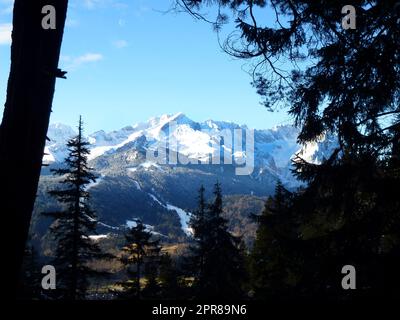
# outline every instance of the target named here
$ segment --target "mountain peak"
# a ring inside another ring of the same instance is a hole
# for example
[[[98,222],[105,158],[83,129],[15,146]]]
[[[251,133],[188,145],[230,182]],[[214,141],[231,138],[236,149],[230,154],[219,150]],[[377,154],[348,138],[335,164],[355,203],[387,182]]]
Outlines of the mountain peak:
[[[177,123],[178,124],[187,124],[191,126],[192,125],[196,123],[196,122],[192,120],[183,113],[182,112],[178,112],[169,119],[170,122],[173,121]]]
[[[158,125],[154,126],[153,134],[157,134],[161,131],[165,132],[163,133],[168,133],[169,129],[170,129],[170,125],[175,125],[179,126],[182,125],[186,125],[191,128],[195,130],[199,130],[199,124],[196,122],[187,117],[184,113],[180,112],[173,115],[164,115],[160,117],[160,120]]]
[[[245,126],[241,126],[231,121],[217,121],[211,119],[204,121],[200,126],[204,129],[210,130],[208,129],[215,130],[222,130],[227,129],[231,130],[236,129],[243,127],[244,128],[248,128]]]
[[[77,134],[76,132],[71,126],[60,123],[53,123],[49,125],[48,132],[47,134],[50,140],[50,144],[59,143],[64,143],[71,138]]]
[[[202,122],[196,122],[187,117],[182,111],[174,114],[165,114],[158,117],[154,117],[145,122],[110,132],[98,131],[88,136],[91,147],[90,160],[103,155],[125,150],[131,148],[136,148],[141,145],[147,145],[155,150],[166,143],[170,143],[170,148],[186,157],[196,159],[205,159],[219,151],[214,141],[220,141],[220,136],[224,130],[232,131],[236,129],[247,129],[246,125],[239,125],[233,122],[209,120]],[[289,125],[280,125],[270,129],[254,131],[254,155],[255,165],[261,167],[270,167],[274,170],[288,168],[291,164],[291,156],[302,148],[297,142],[298,129]],[[47,143],[48,153],[53,155],[55,161],[62,161],[67,151],[65,145],[66,141],[76,134],[71,127],[61,124],[52,124],[49,129],[49,136],[52,141]],[[331,144],[327,142],[327,146],[316,155],[317,150],[312,149],[308,152],[319,159],[329,153]]]

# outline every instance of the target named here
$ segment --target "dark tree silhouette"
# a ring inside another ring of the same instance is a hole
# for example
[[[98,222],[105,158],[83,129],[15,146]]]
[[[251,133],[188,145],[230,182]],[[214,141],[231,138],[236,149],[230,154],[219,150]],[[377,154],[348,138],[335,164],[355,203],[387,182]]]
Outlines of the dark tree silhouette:
[[[198,203],[198,207],[191,215],[189,224],[192,230],[193,234],[193,243],[189,247],[189,256],[185,258],[185,268],[189,275],[194,275],[195,279],[194,288],[200,292],[203,291],[202,287],[204,283],[203,278],[204,267],[206,250],[205,243],[205,238],[206,234],[207,224],[206,216],[207,206],[204,194],[205,190],[204,186],[202,185],[199,190]]]
[[[64,209],[60,211],[43,213],[52,217],[56,220],[51,226],[51,230],[57,243],[54,262],[57,271],[58,279],[57,293],[66,299],[73,300],[85,298],[89,277],[100,274],[88,266],[88,263],[96,259],[107,257],[102,253],[97,243],[90,239],[90,235],[96,234],[96,226],[97,222],[95,212],[90,208],[89,201],[89,192],[86,190],[89,183],[95,182],[96,178],[87,164],[87,157],[89,150],[87,147],[89,143],[84,140],[83,135],[82,121],[80,118],[78,129],[78,135],[67,143],[69,153],[65,161],[67,168],[52,170],[55,174],[62,177],[61,184],[65,187],[48,192],[53,196],[63,205]]]
[[[169,300],[175,300],[182,299],[183,295],[182,284],[180,280],[180,276],[178,268],[176,263],[172,260],[171,256],[167,253],[162,255],[160,263],[159,278],[161,289],[161,298]]]
[[[196,298],[203,299],[215,298],[224,299],[237,299],[243,297],[243,280],[245,276],[244,258],[240,249],[241,239],[234,236],[228,231],[227,220],[222,217],[223,209],[221,188],[219,183],[216,183],[214,189],[214,201],[206,207],[204,201],[204,187],[200,188],[199,195],[199,207],[195,216],[192,220],[192,227],[195,237],[196,246],[192,248],[191,256],[189,262],[194,278],[194,294]]]
[[[265,105],[271,108],[277,103],[281,104],[286,101],[297,125],[301,127],[299,142],[313,141],[330,130],[338,135],[341,150],[366,151],[378,155],[387,153],[398,138],[400,127],[398,116],[400,112],[400,37],[398,0],[374,1],[360,0],[351,2],[356,10],[356,29],[345,30],[341,24],[343,16],[342,9],[348,3],[344,1],[280,0],[177,0],[177,8],[182,8],[196,18],[210,22],[219,30],[233,17],[236,28],[226,39],[222,45],[227,53],[239,58],[254,61],[256,67],[251,70],[258,93],[265,97]],[[207,6],[217,6],[216,17],[208,17],[201,14],[201,9]],[[265,20],[268,13],[272,21]]]
[[[141,296],[145,299],[150,299],[148,300],[156,299],[160,299],[161,295],[161,287],[159,281],[159,272],[161,257],[159,254],[161,249],[160,246],[153,251],[151,255],[147,257],[146,262],[143,269],[143,274],[146,281],[145,285],[142,291]]]
[[[293,216],[293,194],[284,188],[279,180],[276,187],[274,196],[267,199],[264,209],[260,216],[253,216],[259,224],[256,237],[250,256],[250,264],[252,288],[253,288],[255,299],[280,297],[281,298],[288,298],[293,289],[297,284],[298,271],[296,269],[296,252],[293,245],[296,241],[298,237],[297,227],[295,224],[296,219]]]
[[[382,160],[371,155],[361,153],[357,155],[347,154],[332,163],[325,163],[317,166],[301,165],[297,172],[309,184],[297,197],[292,209],[301,222],[298,232],[302,240],[297,251],[303,255],[302,281],[298,284],[305,296],[326,296],[342,298],[351,298],[365,296],[380,296],[397,297],[400,277],[397,271],[400,267],[400,200],[396,194],[400,187],[399,166],[392,159]],[[346,264],[353,265],[358,270],[357,289],[344,293],[340,283],[342,275],[338,272]]]
[[[41,167],[54,91],[60,51],[67,9],[68,0],[37,0],[33,1],[15,0],[14,6],[11,57],[11,66],[7,90],[7,98],[0,130],[0,179],[5,187],[0,203],[0,210],[14,227],[12,242],[13,253],[15,265],[12,271],[16,275],[15,284],[18,277],[28,233]],[[54,5],[57,15],[57,20],[56,30],[43,30],[42,25],[42,8],[46,5]]]
[[[159,261],[159,254],[161,249],[159,245],[159,240],[152,240],[153,234],[149,231],[147,231],[145,226],[138,218],[136,221],[136,225],[128,230],[125,236],[127,244],[123,249],[123,254],[120,261],[126,266],[128,275],[132,276],[133,278],[126,282],[120,283],[125,290],[121,295],[121,298],[126,299],[141,299],[141,286],[140,281],[145,275],[145,269],[147,266],[147,275],[149,277],[153,286],[155,281],[155,275],[154,264]]]
[[[299,224],[290,231],[300,238],[295,244],[280,242],[286,252],[294,244],[300,260],[304,261],[296,275],[296,291],[305,296],[321,296],[348,297],[358,295],[397,295],[400,282],[398,272],[400,257],[399,224],[400,201],[394,190],[400,190],[399,172],[400,102],[400,36],[398,1],[355,1],[351,3],[356,11],[356,30],[342,28],[342,8],[348,4],[344,1],[280,0],[178,0],[178,5],[196,18],[212,22],[218,31],[230,16],[234,18],[236,28],[222,45],[226,52],[236,57],[253,61],[253,84],[265,99],[264,103],[270,110],[285,103],[300,130],[299,143],[314,141],[331,134],[337,138],[339,144],[329,157],[318,164],[307,163],[299,156],[294,160],[296,176],[308,185],[297,194],[289,211]],[[347,264],[355,265],[357,270],[361,270],[358,291],[342,293],[340,269]],[[208,5],[217,5],[215,20],[202,15],[201,9]],[[273,20],[265,20],[268,11]],[[272,224],[270,233],[277,231]]]
[[[18,299],[27,300],[37,300],[42,298],[43,294],[41,284],[41,280],[43,276],[41,273],[41,267],[38,258],[38,253],[33,245],[28,245],[26,249],[23,263],[22,268],[22,272],[20,286],[18,292]]]

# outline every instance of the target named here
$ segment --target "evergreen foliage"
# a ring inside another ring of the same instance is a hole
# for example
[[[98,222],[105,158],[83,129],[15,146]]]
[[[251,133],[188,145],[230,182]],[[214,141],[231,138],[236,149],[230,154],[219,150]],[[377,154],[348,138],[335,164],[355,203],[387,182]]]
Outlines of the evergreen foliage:
[[[294,294],[300,297],[332,297],[338,299],[366,296],[398,296],[400,283],[399,273],[400,249],[399,223],[400,217],[400,201],[397,194],[400,189],[399,171],[400,105],[400,33],[397,1],[356,1],[352,3],[356,11],[356,28],[347,30],[340,25],[343,18],[342,9],[347,3],[342,1],[240,0],[201,1],[181,0],[177,3],[195,17],[208,21],[200,12],[207,5],[218,5],[217,16],[213,22],[218,31],[228,20],[227,7],[236,24],[236,29],[226,40],[224,47],[228,53],[239,58],[256,60],[253,83],[269,109],[285,102],[300,131],[298,139],[300,143],[317,142],[326,135],[333,134],[338,138],[338,147],[329,157],[318,164],[309,163],[299,156],[294,159],[294,172],[299,179],[305,182],[305,186],[295,194],[288,194],[278,185],[275,197],[269,200],[260,219],[260,228],[252,255],[253,275],[256,293],[265,298],[284,290],[286,295]],[[344,291],[341,285],[343,265],[352,265],[358,270],[357,290]],[[261,12],[272,9],[276,19],[275,24],[263,24]],[[283,71],[280,66],[282,61],[292,66]]]
[[[25,251],[24,261],[23,262],[21,279],[19,285],[17,298],[23,300],[38,300],[44,297],[42,290],[41,284],[42,274],[37,252],[33,245],[28,245]]]
[[[182,299],[184,296],[183,283],[182,285],[181,276],[178,267],[169,254],[165,252],[161,258],[159,274],[159,280],[161,288],[161,298],[169,300],[175,300]]]
[[[192,219],[191,226],[193,230],[195,239],[195,246],[191,248],[192,254],[189,260],[192,262],[191,267],[195,266],[194,281],[193,287],[196,298],[204,299],[208,298],[233,299],[243,297],[243,281],[245,273],[244,258],[240,249],[240,238],[234,236],[227,230],[227,220],[222,217],[223,210],[222,197],[222,193],[220,184],[216,183],[214,189],[214,200],[209,204],[205,206],[204,193],[204,188],[201,187],[199,193],[199,207]]]
[[[55,220],[51,227],[52,234],[57,242],[55,253],[54,265],[57,272],[57,294],[63,298],[69,300],[84,299],[90,278],[100,274],[99,272],[89,267],[88,263],[96,259],[104,258],[107,256],[102,253],[97,243],[90,239],[90,235],[96,234],[96,216],[94,211],[90,208],[89,201],[90,194],[86,191],[86,187],[90,182],[94,182],[96,178],[91,169],[87,163],[87,156],[89,153],[88,144],[83,137],[83,124],[80,117],[77,136],[68,141],[67,145],[69,150],[69,155],[65,160],[66,168],[53,170],[54,174],[62,177],[60,183],[64,188],[50,191],[50,194],[56,198],[63,206],[63,210],[55,212],[48,212],[43,214],[53,217]]]
[[[146,284],[144,292],[144,297],[147,298],[151,297],[156,298],[160,289],[157,280],[158,270],[158,266],[160,259],[160,251],[159,240],[152,240],[153,236],[150,231],[147,231],[145,226],[140,220],[136,220],[136,225],[128,230],[125,236],[126,240],[126,244],[123,250],[121,261],[126,267],[126,271],[131,278],[129,281],[121,283],[123,286],[125,291],[122,293],[121,298],[130,299],[142,299],[142,289],[141,280],[146,279]]]
[[[276,186],[275,195],[267,200],[263,211],[260,216],[254,216],[259,225],[256,236],[256,239],[250,255],[250,267],[252,288],[256,299],[275,295],[281,298],[288,297],[296,284],[298,275],[295,267],[297,254],[294,245],[297,239],[297,230],[292,208],[294,195],[283,187],[282,183],[279,181]]]

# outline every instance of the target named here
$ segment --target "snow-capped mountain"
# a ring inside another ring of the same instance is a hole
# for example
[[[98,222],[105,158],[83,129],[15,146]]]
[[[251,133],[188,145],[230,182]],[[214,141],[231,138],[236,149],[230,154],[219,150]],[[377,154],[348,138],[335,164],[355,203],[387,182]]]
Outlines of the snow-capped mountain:
[[[172,115],[164,115],[152,118],[148,121],[123,128],[112,132],[98,131],[89,135],[88,140],[91,144],[91,153],[88,160],[93,160],[97,158],[117,152],[128,145],[132,148],[135,142],[141,144],[145,151],[155,151],[165,147],[189,159],[196,160],[203,163],[221,155],[220,162],[224,161],[224,152],[231,155],[234,163],[244,163],[249,156],[246,147],[246,133],[250,132],[246,126],[228,122],[210,120],[203,122],[196,122],[190,119],[182,113]],[[250,151],[254,156],[254,167],[253,174],[260,174],[266,170],[278,175],[282,175],[282,180],[288,180],[287,169],[290,165],[292,156],[301,150],[302,146],[298,145],[296,141],[298,130],[291,126],[280,126],[272,129],[262,130],[254,130],[254,146]],[[51,141],[47,143],[44,161],[48,163],[55,162],[62,162],[67,153],[65,142],[75,134],[74,130],[69,126],[58,124],[50,125],[48,136]],[[311,158],[315,156],[318,146],[307,148],[307,157]],[[235,140],[238,136],[238,132],[242,133],[243,142],[235,147]],[[152,165],[148,163],[141,166],[145,168]],[[231,142],[226,142],[229,137]]]
[[[293,177],[290,170],[293,156],[297,154],[309,161],[316,163],[329,156],[335,144],[334,137],[327,136],[317,143],[302,146],[297,143],[298,130],[291,126],[279,126],[271,129],[251,131],[247,126],[228,122],[210,120],[203,122],[196,122],[181,113],[173,115],[165,115],[111,132],[98,131],[87,136],[90,146],[89,163],[98,175],[97,181],[87,186],[91,194],[94,208],[98,214],[101,228],[114,233],[139,218],[157,233],[167,238],[183,238],[190,234],[189,222],[190,212],[196,208],[197,189],[203,184],[207,191],[206,196],[211,197],[212,186],[217,180],[221,183],[226,200],[226,205],[231,206],[233,211],[226,214],[235,214],[241,217],[234,219],[238,225],[232,225],[232,229],[241,230],[249,222],[248,215],[262,207],[262,198],[271,194],[278,179],[291,189],[299,186],[299,182]],[[47,135],[50,140],[47,144],[44,159],[51,166],[62,166],[62,162],[67,154],[66,141],[77,133],[71,127],[60,124],[51,124]],[[36,207],[38,212],[57,205],[46,193],[56,186],[57,180],[44,168],[42,175]],[[249,174],[239,175],[236,169],[251,166]],[[238,209],[246,206],[246,210]],[[42,222],[36,226],[43,226]]]
[[[65,145],[68,140],[77,134],[74,129],[70,126],[59,123],[50,124],[47,136],[52,138],[48,141],[46,145],[44,158],[44,162],[48,163],[53,162],[61,162],[65,159],[66,153],[66,147]]]

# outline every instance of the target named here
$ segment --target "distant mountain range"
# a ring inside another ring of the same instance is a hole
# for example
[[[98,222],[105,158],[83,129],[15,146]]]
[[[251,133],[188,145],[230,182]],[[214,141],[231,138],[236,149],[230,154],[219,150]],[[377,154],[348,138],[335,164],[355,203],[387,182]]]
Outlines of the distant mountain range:
[[[183,241],[191,233],[188,224],[190,213],[196,206],[198,188],[203,184],[207,191],[206,195],[211,198],[212,186],[217,180],[221,183],[225,197],[226,213],[231,222],[231,229],[244,236],[250,242],[254,234],[255,226],[248,217],[250,213],[260,213],[264,199],[273,192],[277,180],[281,180],[288,188],[296,189],[300,184],[291,174],[291,162],[294,155],[298,154],[307,161],[317,163],[328,157],[336,145],[335,137],[327,136],[317,143],[312,143],[302,146],[297,143],[298,130],[292,126],[279,126],[271,129],[250,131],[248,127],[229,122],[215,121],[195,122],[181,113],[173,115],[165,115],[111,132],[98,131],[87,136],[90,146],[89,164],[93,167],[99,179],[88,186],[92,195],[92,204],[99,217],[99,232],[106,234],[117,232],[130,225],[135,218],[141,218],[153,232],[157,232],[167,241]],[[49,168],[62,166],[67,153],[65,142],[76,134],[75,129],[63,124],[51,124],[48,133],[49,141],[46,146],[44,162],[50,164],[42,172],[32,229],[37,241],[43,237],[50,222],[39,215],[40,211],[54,209],[58,204],[47,195],[47,191],[57,186],[58,179],[50,174]],[[236,169],[247,165],[254,161],[249,175],[238,175]],[[158,157],[167,161],[156,161]],[[212,164],[219,160],[220,164]]]

